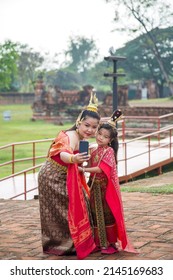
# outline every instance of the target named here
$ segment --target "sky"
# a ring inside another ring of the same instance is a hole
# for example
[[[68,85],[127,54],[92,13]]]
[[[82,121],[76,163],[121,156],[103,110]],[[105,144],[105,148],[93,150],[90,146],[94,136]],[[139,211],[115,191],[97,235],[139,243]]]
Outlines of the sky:
[[[27,44],[36,51],[44,52],[48,52],[53,55],[56,53],[60,53],[67,49],[68,43],[70,36],[84,36],[88,38],[93,38],[96,43],[98,49],[101,56],[106,56],[110,47],[116,45],[116,48],[122,47],[127,40],[122,34],[112,31],[116,25],[113,21],[114,15],[113,3],[109,3],[107,4],[105,0],[0,0],[0,44],[9,39],[16,42]]]

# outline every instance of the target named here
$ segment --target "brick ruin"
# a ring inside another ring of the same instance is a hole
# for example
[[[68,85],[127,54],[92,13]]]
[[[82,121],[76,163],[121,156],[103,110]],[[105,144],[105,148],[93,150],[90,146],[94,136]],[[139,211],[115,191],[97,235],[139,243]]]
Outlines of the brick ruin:
[[[90,97],[91,91],[95,88],[91,85],[87,85],[83,86],[83,90],[63,90],[56,86],[49,86],[47,91],[42,77],[38,77],[35,87],[34,101],[32,105],[33,115],[32,120],[43,119],[53,121],[62,122],[66,119],[66,115],[70,116],[73,120],[81,109],[81,108],[88,104]],[[100,94],[98,91],[98,98],[100,102],[98,103],[103,103],[99,107],[99,111],[102,112],[103,117],[105,115],[104,110],[105,106],[106,107],[112,106],[112,93]],[[118,104],[121,106],[128,106],[128,86],[119,86],[117,92],[118,90]],[[101,95],[101,101],[99,98]]]

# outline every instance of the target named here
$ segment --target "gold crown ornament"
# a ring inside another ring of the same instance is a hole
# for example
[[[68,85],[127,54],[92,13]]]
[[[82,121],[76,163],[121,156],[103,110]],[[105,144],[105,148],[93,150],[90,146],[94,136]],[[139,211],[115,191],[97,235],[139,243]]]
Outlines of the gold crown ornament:
[[[98,110],[98,100],[96,96],[96,93],[92,91],[91,90],[91,94],[90,98],[89,103],[81,112],[78,117],[76,121],[76,126],[78,125],[80,121],[82,121],[81,117],[85,109],[86,110],[94,112],[96,112],[97,114]]]
[[[97,112],[98,110],[98,100],[96,96],[96,93],[92,91],[91,90],[91,95],[88,106],[87,105],[86,110],[93,111],[93,112]]]
[[[106,122],[114,128],[116,127],[116,122],[120,120],[120,119],[123,115],[120,109],[116,109],[118,110],[115,110],[110,118],[110,119]]]

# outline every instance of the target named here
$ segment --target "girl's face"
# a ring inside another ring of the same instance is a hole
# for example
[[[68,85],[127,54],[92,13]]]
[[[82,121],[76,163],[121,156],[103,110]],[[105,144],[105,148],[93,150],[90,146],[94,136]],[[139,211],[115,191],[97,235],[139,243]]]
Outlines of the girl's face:
[[[78,130],[81,137],[85,138],[89,138],[95,136],[95,135],[99,122],[97,119],[90,117],[86,117],[86,119],[82,120],[78,127]]]
[[[101,146],[107,146],[111,139],[110,136],[110,131],[104,128],[102,128],[99,130],[98,131],[96,135],[96,140],[98,145]]]

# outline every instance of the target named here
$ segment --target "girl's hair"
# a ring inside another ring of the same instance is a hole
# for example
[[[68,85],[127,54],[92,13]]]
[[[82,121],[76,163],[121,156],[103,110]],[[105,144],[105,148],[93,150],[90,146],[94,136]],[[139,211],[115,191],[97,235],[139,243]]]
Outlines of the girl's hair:
[[[108,145],[113,148],[114,152],[115,160],[117,164],[117,154],[119,146],[118,139],[118,133],[116,127],[115,128],[108,123],[103,123],[99,125],[98,131],[103,128],[104,129],[108,130],[110,133],[110,137],[111,141]]]
[[[78,117],[78,120],[77,121],[79,122],[86,119],[88,117],[90,117],[98,120],[99,122],[100,120],[100,115],[96,112],[88,110],[83,110]],[[71,128],[66,131],[76,130],[77,128],[77,124],[74,124]]]

